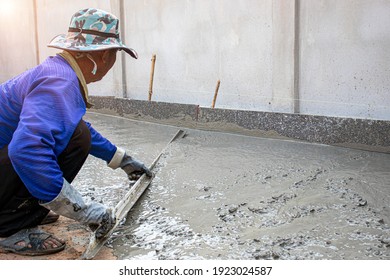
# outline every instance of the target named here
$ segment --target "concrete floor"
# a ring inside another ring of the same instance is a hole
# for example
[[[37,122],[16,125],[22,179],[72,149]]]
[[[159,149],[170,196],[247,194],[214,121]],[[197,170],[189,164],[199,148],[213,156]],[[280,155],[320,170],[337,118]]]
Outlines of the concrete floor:
[[[157,174],[151,185],[129,214],[127,219],[110,240],[109,245],[118,259],[390,259],[390,154],[379,153],[292,141],[186,129],[187,136],[172,143],[153,171]],[[150,165],[179,128],[92,113],[88,113],[85,119],[115,144],[124,148],[136,158]],[[73,183],[89,199],[94,199],[111,206],[115,205],[129,188],[129,184],[123,171],[110,169],[100,160],[90,157]]]

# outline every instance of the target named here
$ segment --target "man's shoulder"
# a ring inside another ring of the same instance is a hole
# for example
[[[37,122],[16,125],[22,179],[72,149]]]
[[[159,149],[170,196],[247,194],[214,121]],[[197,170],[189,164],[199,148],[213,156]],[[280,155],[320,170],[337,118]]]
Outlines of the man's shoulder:
[[[72,68],[64,59],[57,55],[49,57],[39,65],[37,71],[39,68],[41,75],[49,77],[55,77],[64,79],[70,82],[78,83],[78,79],[76,74]]]

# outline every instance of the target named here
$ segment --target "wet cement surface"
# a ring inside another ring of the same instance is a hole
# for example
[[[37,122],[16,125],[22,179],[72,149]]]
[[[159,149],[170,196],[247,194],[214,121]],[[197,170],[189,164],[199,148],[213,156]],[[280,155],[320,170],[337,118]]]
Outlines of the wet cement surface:
[[[172,143],[153,171],[157,174],[151,185],[128,215],[127,219],[113,235],[108,245],[118,259],[330,259],[390,259],[390,154],[379,153],[285,140],[253,137],[186,129],[187,136]],[[149,165],[164,148],[179,128],[90,113],[85,118],[99,131],[117,145],[123,147],[133,156]],[[114,206],[128,190],[129,184],[123,171],[109,169],[104,162],[90,156],[73,184],[87,197]]]
[[[156,176],[147,190],[109,241],[95,259],[141,259],[148,260],[161,259],[284,259],[363,259],[390,260],[390,154],[379,153],[336,147],[289,141],[186,129],[187,136],[172,143],[153,170]],[[179,128],[90,113],[84,118],[115,144],[124,148],[133,156],[149,165],[164,148]],[[73,183],[87,200],[95,200],[114,207],[131,186],[122,170],[112,170],[101,160],[90,156]],[[61,218],[58,222],[44,228],[67,241],[68,246],[62,253],[34,258],[40,259],[78,259],[88,243],[90,233],[75,221]],[[0,259],[28,259],[32,258],[0,252]]]

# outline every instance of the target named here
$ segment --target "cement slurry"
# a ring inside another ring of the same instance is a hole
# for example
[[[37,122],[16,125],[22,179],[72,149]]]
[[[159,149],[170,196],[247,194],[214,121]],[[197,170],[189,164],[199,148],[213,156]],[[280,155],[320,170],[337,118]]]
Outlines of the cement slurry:
[[[151,185],[110,240],[109,245],[119,259],[390,259],[390,154],[377,153],[351,149],[292,141],[186,129],[187,136],[173,143],[155,167],[156,176]],[[132,155],[149,165],[162,150],[179,128],[137,121],[104,115],[90,113],[84,118],[115,144],[124,148]],[[73,184],[87,197],[114,206],[128,189],[129,184],[123,171],[109,169],[104,162],[90,156]]]

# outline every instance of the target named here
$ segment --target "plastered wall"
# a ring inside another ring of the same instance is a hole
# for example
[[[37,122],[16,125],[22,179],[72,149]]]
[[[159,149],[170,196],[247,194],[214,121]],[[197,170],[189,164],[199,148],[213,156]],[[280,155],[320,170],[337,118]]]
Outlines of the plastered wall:
[[[88,1],[66,0],[0,0],[0,33],[2,37],[0,47],[0,82],[32,67],[57,51],[45,46],[57,34],[66,33],[71,15],[79,9],[92,6],[110,11],[122,18],[123,39],[127,45],[137,50],[139,54],[138,60],[119,54],[116,65],[101,82],[89,85],[91,95],[124,97],[139,100],[148,100],[152,54],[156,54],[156,60],[152,100],[165,102],[195,104],[205,107],[211,107],[217,80],[221,81],[216,104],[218,108],[317,115],[390,120],[390,53],[390,34],[388,27],[390,23],[390,1],[376,0],[367,1],[361,0],[315,0],[142,0]]]
[[[359,1],[345,0],[341,1],[333,0],[319,1],[301,0],[300,30],[300,82],[301,112],[309,114],[322,114],[340,116],[349,116],[378,119],[390,119],[390,1]]]

